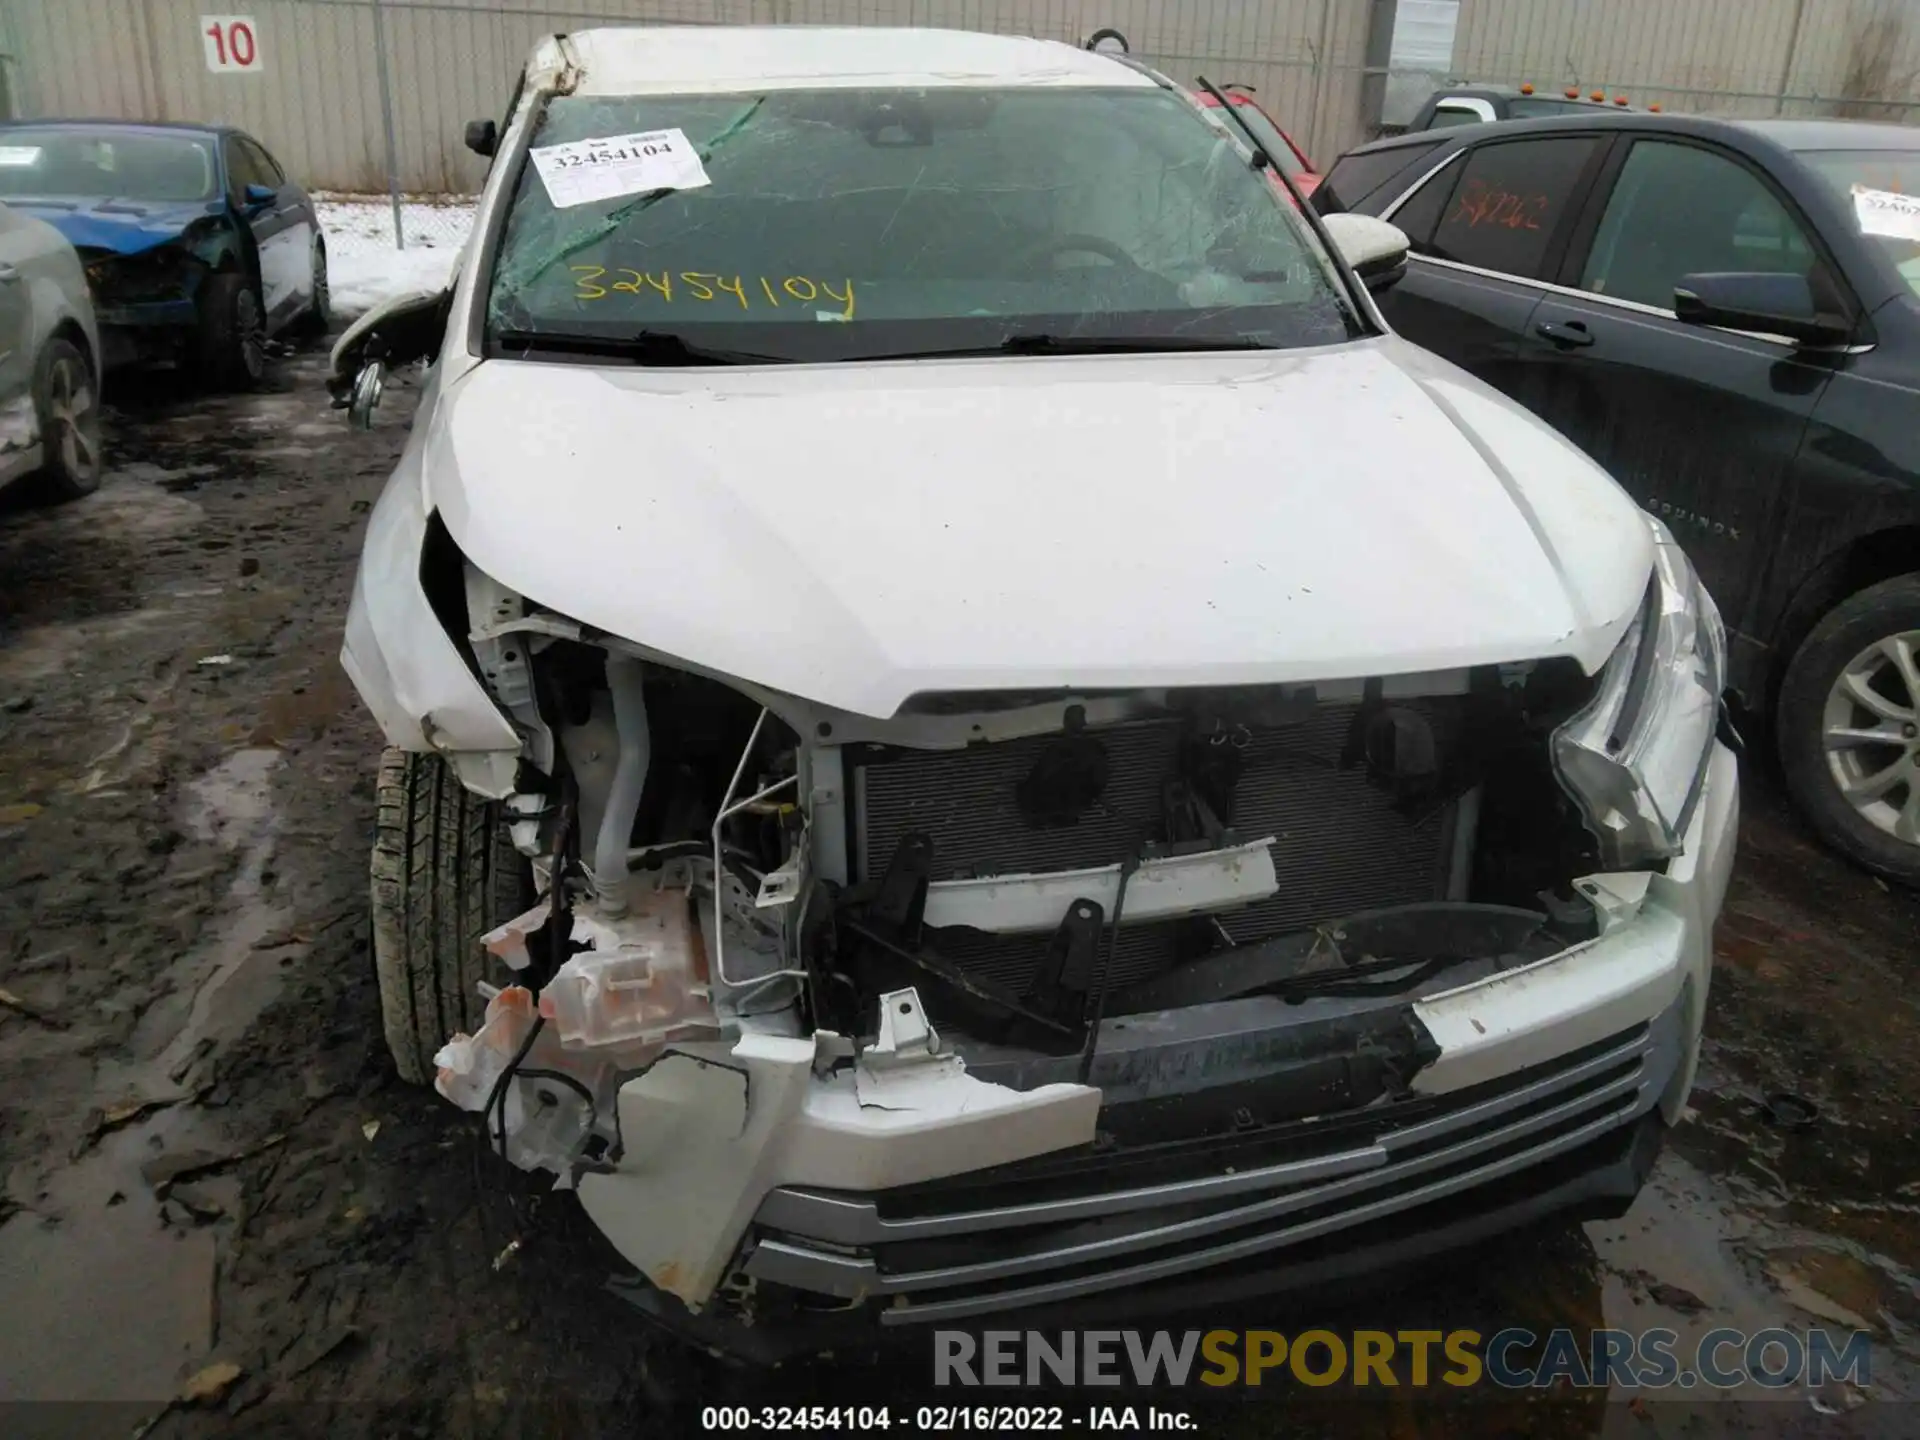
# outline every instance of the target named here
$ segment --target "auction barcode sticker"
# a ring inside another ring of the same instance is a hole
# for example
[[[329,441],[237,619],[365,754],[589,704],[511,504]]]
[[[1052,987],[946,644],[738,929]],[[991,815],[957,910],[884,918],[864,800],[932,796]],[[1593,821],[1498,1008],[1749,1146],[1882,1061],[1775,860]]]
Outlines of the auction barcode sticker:
[[[9,168],[31,167],[36,165],[41,152],[40,146],[0,146],[0,167]]]
[[[1920,241],[1920,196],[1873,189],[1856,183],[1851,189],[1857,218],[1863,234]]]
[[[593,139],[534,148],[529,152],[554,208],[564,208],[658,190],[686,190],[710,184],[699,155],[680,128],[670,128],[656,131]]]

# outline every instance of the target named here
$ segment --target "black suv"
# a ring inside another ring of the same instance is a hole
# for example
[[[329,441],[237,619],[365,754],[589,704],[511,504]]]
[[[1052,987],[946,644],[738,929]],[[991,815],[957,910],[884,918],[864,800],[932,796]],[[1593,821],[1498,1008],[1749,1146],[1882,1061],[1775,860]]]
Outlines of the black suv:
[[[1413,255],[1405,279],[1381,300],[1393,327],[1526,405],[1569,436],[1676,532],[1720,606],[1733,636],[1732,684],[1752,712],[1771,717],[1788,783],[1806,816],[1832,844],[1884,875],[1920,883],[1920,129],[1841,121],[1732,121],[1648,114],[1599,113],[1413,133],[1363,146],[1340,159],[1312,199],[1323,214],[1347,209],[1387,218],[1409,234]]]

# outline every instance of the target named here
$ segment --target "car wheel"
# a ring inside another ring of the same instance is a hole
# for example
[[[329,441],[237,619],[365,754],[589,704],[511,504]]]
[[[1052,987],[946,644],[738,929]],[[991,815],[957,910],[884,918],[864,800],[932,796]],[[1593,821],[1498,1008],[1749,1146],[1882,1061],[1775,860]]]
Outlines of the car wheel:
[[[308,310],[299,323],[300,333],[310,337],[325,336],[331,323],[330,293],[327,260],[324,244],[317,236],[313,242],[311,260],[311,277],[313,300]]]
[[[252,388],[264,375],[266,338],[264,313],[258,290],[247,277],[237,272],[227,270],[211,276],[202,292],[199,321],[199,371],[204,380],[216,389],[238,390]]]
[[[1811,824],[1828,842],[1863,865],[1889,878],[1920,886],[1920,573],[1886,581],[1856,594],[1823,617],[1795,654],[1784,680],[1778,709],[1779,747],[1788,786]]]
[[[482,1022],[485,1004],[476,987],[489,970],[478,938],[529,904],[530,867],[512,846],[498,806],[469,793],[443,758],[388,749],[381,758],[376,794],[376,830],[371,862],[372,940],[384,1032],[397,1071],[408,1083],[429,1084],[435,1073],[433,1056],[456,1030],[472,1034]]]
[[[91,493],[98,487],[102,471],[101,408],[94,368],[81,348],[65,337],[56,337],[44,348],[36,368],[34,396],[45,463],[38,482],[43,493],[52,500],[69,500]]]

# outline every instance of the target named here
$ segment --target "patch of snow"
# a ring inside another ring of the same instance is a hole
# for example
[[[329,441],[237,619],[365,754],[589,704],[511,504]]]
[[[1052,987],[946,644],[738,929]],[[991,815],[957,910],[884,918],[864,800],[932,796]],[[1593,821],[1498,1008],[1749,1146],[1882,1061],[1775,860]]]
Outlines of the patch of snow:
[[[472,224],[474,209],[471,199],[402,200],[401,223],[405,249],[395,244],[391,201],[385,197],[319,194],[314,199],[326,240],[332,309],[338,319],[351,320],[392,297],[447,285]]]

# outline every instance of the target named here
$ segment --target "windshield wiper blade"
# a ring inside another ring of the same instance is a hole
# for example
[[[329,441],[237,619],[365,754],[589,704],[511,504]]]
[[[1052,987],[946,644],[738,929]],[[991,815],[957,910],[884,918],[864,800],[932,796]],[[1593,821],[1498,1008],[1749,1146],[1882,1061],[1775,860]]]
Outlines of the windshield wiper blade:
[[[1038,332],[1014,334],[995,344],[904,352],[887,352],[859,355],[860,360],[905,360],[973,358],[1006,355],[1061,355],[1268,350],[1278,347],[1247,336],[1220,337],[1128,335],[1075,335]]]
[[[711,366],[789,363],[788,357],[705,346],[670,331],[642,330],[626,334],[591,335],[574,332],[547,332],[513,329],[497,332],[494,339],[503,346],[524,351],[592,355],[657,366]]]

